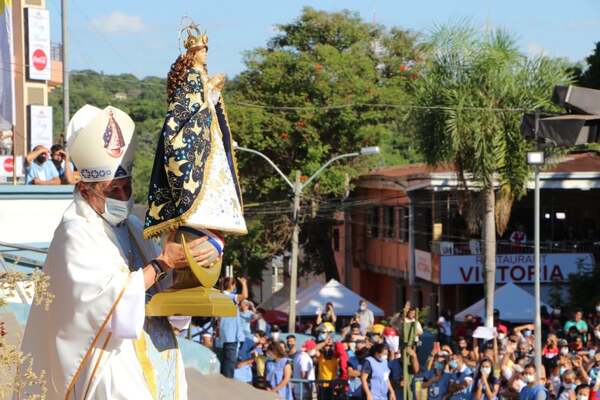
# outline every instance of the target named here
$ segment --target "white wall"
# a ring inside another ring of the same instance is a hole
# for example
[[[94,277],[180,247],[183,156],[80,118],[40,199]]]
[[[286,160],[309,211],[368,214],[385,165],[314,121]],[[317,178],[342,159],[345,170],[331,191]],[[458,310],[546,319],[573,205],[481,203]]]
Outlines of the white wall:
[[[0,198],[0,241],[12,243],[49,243],[53,237],[54,231],[58,225],[66,208],[71,204],[73,198],[68,198],[64,194],[60,195],[48,194],[45,198],[41,195],[33,196],[26,196],[14,194],[14,196],[4,195]]]

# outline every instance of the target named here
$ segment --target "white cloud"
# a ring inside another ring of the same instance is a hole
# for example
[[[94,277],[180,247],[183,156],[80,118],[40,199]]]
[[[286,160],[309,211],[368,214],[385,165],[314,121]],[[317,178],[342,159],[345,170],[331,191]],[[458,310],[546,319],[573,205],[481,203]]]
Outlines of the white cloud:
[[[111,14],[98,16],[91,20],[91,28],[94,30],[107,33],[135,33],[143,31],[146,28],[140,16],[128,15],[118,11],[113,11]]]
[[[541,46],[535,43],[529,43],[528,46],[528,54],[531,56],[541,56],[548,55],[548,51]]]

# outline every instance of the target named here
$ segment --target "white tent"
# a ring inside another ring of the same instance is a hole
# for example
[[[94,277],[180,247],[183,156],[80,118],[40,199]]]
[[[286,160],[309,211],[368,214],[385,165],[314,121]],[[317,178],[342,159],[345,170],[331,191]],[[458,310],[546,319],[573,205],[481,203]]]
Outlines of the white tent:
[[[500,310],[500,319],[512,322],[534,322],[535,299],[533,295],[513,283],[508,283],[503,286],[495,290],[494,297],[494,308]],[[454,317],[458,321],[463,321],[468,314],[475,315],[485,318],[485,299],[482,299],[459,313]],[[552,308],[546,304],[542,302],[541,307],[545,306],[549,312],[552,312]]]
[[[331,302],[334,306],[336,315],[341,316],[352,316],[358,311],[358,304],[362,297],[349,289],[336,280],[333,279],[323,286],[313,285],[299,294],[296,303],[296,312],[298,316],[315,316],[318,309],[324,310],[326,303]],[[384,312],[379,308],[371,303],[367,302],[369,308],[375,316],[383,316]],[[289,303],[287,302],[277,307],[277,310],[288,312],[289,308]]]

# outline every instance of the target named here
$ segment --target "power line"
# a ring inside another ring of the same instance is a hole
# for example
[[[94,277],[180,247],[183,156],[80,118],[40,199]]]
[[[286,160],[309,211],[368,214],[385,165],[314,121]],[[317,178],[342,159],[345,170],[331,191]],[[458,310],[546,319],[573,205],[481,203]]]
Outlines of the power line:
[[[475,111],[502,112],[508,112],[521,113],[534,111],[534,109],[518,108],[505,108],[483,107],[456,107],[440,105],[429,106],[425,106],[406,104],[380,103],[354,103],[326,105],[292,106],[273,106],[261,104],[241,102],[228,102],[228,104],[248,108],[256,108],[277,111],[290,111],[313,110],[326,110],[350,108],[358,107],[375,108],[411,109],[418,110],[434,110],[455,111],[458,109],[462,110]]]

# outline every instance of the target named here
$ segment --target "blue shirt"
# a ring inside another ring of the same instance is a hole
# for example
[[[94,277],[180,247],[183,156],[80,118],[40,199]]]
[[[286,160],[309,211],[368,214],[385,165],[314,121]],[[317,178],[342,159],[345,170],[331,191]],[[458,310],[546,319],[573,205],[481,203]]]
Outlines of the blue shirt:
[[[26,167],[26,184],[32,184],[32,181],[36,178],[43,180],[50,180],[59,177],[59,174],[57,170],[52,161],[48,160],[41,165],[34,161]]]
[[[265,373],[267,381],[269,382],[271,388],[273,388],[283,381],[285,374],[285,367],[289,364],[289,360],[287,358],[283,358],[279,360],[271,360],[267,362],[265,367],[266,369]],[[279,398],[285,400],[292,400],[293,398],[291,387],[289,383],[284,387],[277,391]]]
[[[220,344],[227,343],[241,342],[245,340],[239,316],[239,311],[237,307],[237,296],[235,293],[223,292],[225,294],[231,299],[236,306],[236,317],[224,317],[220,318],[219,333]]]
[[[348,384],[349,388],[348,395],[350,397],[362,397],[362,385],[360,377],[348,378]],[[348,366],[355,370],[360,372],[362,370],[362,366],[359,360],[356,356],[351,356],[348,360]]]
[[[428,400],[441,400],[448,392],[451,376],[452,375],[446,372],[443,372],[440,380],[432,384],[428,388]],[[424,377],[425,381],[431,380],[435,375],[434,369],[431,369],[425,372]]]
[[[254,316],[254,314],[252,311],[248,310],[249,311],[244,311],[239,313],[241,328],[242,328],[242,332],[245,338],[251,338],[252,336],[251,327],[251,323]]]
[[[238,362],[243,361],[247,361],[253,358],[253,353],[255,345],[253,339],[246,339],[243,343],[238,353]],[[234,369],[234,379],[247,383],[251,383],[253,378],[252,369],[252,365],[246,365],[239,368]]]
[[[66,169],[65,167],[66,163],[64,160],[60,163],[60,167],[56,167],[56,164],[55,166],[56,168],[60,178],[63,178],[65,175]],[[70,163],[70,170],[73,171],[75,170],[74,165],[71,160]]]
[[[519,400],[537,400],[538,396],[542,396],[541,394],[542,392],[546,399],[548,396],[546,391],[543,385],[539,384],[532,387],[528,385],[524,387],[519,394]]]
[[[471,380],[466,388],[452,394],[451,399],[456,400],[470,400],[473,386],[472,378],[473,380],[473,374],[472,370],[465,365],[463,371],[456,371],[451,374],[451,382],[458,384],[464,384],[469,377]]]

